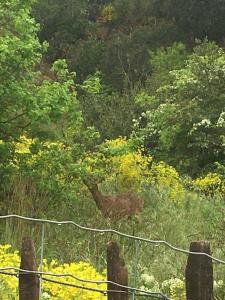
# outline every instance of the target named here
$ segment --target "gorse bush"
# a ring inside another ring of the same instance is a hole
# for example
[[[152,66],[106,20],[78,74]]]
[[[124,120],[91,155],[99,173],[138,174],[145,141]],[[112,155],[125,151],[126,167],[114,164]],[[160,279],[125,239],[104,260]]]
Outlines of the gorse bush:
[[[209,173],[204,177],[202,177],[197,179],[193,181],[193,187],[206,195],[210,195],[211,196],[215,194],[216,193],[225,194],[225,181],[219,174],[215,173]]]
[[[142,181],[148,176],[149,170],[149,166],[152,159],[150,156],[143,156],[140,150],[136,150],[131,141],[121,137],[114,140],[109,140],[101,144],[98,152],[88,155],[83,162],[85,168],[87,173],[95,177],[102,177],[106,182],[107,186],[111,185],[116,187],[117,190],[125,191],[130,189],[134,190],[138,190]]]
[[[153,163],[149,172],[149,174],[148,181],[149,181],[151,185],[156,186],[159,190],[159,191],[163,189],[168,189],[168,194],[167,194],[170,200],[173,200],[177,202],[182,201],[182,199],[184,195],[184,188],[182,184],[182,181],[177,171],[172,167],[168,165],[167,166],[164,162],[161,162],[157,163]]]
[[[175,168],[166,164],[163,162],[154,162],[152,157],[148,155],[143,155],[141,149],[136,149],[131,140],[127,140],[121,137],[114,140],[109,140],[102,144],[99,152],[94,155],[85,157],[86,171],[93,175],[93,174],[103,176],[106,181],[107,186],[115,186],[116,190],[126,191],[128,190],[141,191],[141,186],[146,183],[157,188],[159,191],[166,188],[168,191],[168,196],[170,200],[177,201],[181,201],[184,193],[184,189],[181,178]]]
[[[0,275],[0,286],[1,296],[5,296],[1,299],[9,300],[17,299],[16,298],[18,294],[18,280],[15,276],[10,276]],[[18,267],[20,263],[20,259],[18,251],[11,252],[10,250],[11,246],[9,245],[0,245],[0,266],[3,267],[7,267],[11,266],[14,267]]]
[[[109,175],[107,180],[116,181],[117,187],[122,190],[129,190],[131,189],[136,191],[140,189],[140,185],[145,179],[149,174],[149,167],[153,157],[147,156],[143,156],[140,150],[133,149],[130,141],[126,141],[125,139],[119,138],[119,139],[108,141],[107,144],[108,148],[111,153],[116,153],[116,155],[110,155],[109,162],[111,166],[112,170],[111,174]]]
[[[107,298],[103,295],[92,291],[88,291],[76,288],[61,285],[49,282],[43,282],[43,295],[44,299],[49,299],[60,300],[71,299],[88,300],[97,299],[102,300]],[[79,278],[85,279],[100,280],[106,280],[106,277],[104,273],[102,274],[98,273],[95,268],[88,263],[84,262],[73,263],[67,264],[59,264],[57,261],[53,260],[50,262],[44,259],[44,271],[55,273],[69,273],[73,274]],[[0,275],[0,285],[1,299],[8,300],[14,300],[18,299],[18,279],[13,276]],[[20,257],[18,251],[12,251],[10,245],[0,245],[0,263],[1,267],[9,267],[7,266],[19,267],[20,261]],[[106,285],[104,284],[100,286],[96,284],[80,282],[72,278],[67,277],[63,278],[63,277],[56,280],[68,283],[75,284],[85,287],[100,289],[106,289]],[[55,279],[55,277],[48,276],[49,279]]]
[[[70,146],[62,144],[64,143],[45,140],[41,142],[30,138],[24,135],[19,138],[17,142],[13,143],[15,153],[9,164],[14,174],[12,178],[11,185],[14,191],[17,184],[16,178],[28,178],[31,185],[36,187],[37,192],[40,194],[47,193],[59,200],[73,201],[79,197],[85,196],[85,189],[80,179],[85,174],[92,177],[97,181],[104,181],[103,188],[108,192],[125,192],[130,190],[140,193],[145,193],[144,189],[153,188],[157,190],[161,193],[165,193],[168,200],[178,203],[184,202],[185,190],[191,189],[198,193],[210,196],[217,194],[225,195],[225,184],[222,175],[215,173],[209,173],[204,177],[198,178],[194,180],[190,179],[187,186],[187,180],[183,180],[175,168],[162,161],[158,162],[153,159],[150,155],[144,155],[141,149],[137,147],[132,139],[120,138],[106,141],[97,147],[96,152],[87,152],[82,160],[75,162],[73,158],[74,149]],[[1,141],[0,147],[6,145],[6,142]],[[7,200],[5,204],[7,207]]]
[[[101,274],[97,272],[95,268],[88,263],[82,262],[76,263],[64,264],[60,265],[57,261],[52,261],[49,263],[45,260],[44,271],[55,273],[68,273],[73,274],[79,278],[83,279],[102,280],[106,280],[105,274]],[[49,295],[49,299],[55,299],[59,300],[70,299],[88,300],[97,299],[102,300],[107,298],[103,295],[96,292],[84,290],[66,286],[58,285],[49,282],[45,282],[43,287],[46,294]],[[72,278],[61,278],[61,281],[74,284],[80,285],[86,287],[99,289],[106,290],[106,284],[99,285],[91,283],[85,283],[77,281]],[[53,277],[48,278],[54,279]]]
[[[183,181],[176,169],[162,161],[158,162],[154,161],[150,155],[143,155],[141,149],[137,149],[131,140],[120,137],[113,140],[109,140],[101,144],[96,152],[92,153],[87,153],[83,161],[78,162],[76,166],[77,170],[73,175],[76,179],[84,172],[97,178],[104,178],[109,186],[110,184],[115,185],[117,190],[125,191],[131,189],[135,191],[140,191],[142,183],[147,183],[153,186],[159,190],[168,190],[167,196],[171,200],[178,202],[182,201],[185,193],[185,188],[192,189],[203,194],[211,196],[216,193],[225,194],[225,182],[221,174],[215,173],[210,173],[194,180],[189,179],[189,188],[186,184],[187,179]],[[14,143],[15,159],[11,161],[11,166],[17,169],[19,168],[36,178],[42,178],[40,184],[46,188],[51,190],[62,189],[69,185],[70,191],[78,191],[78,186],[72,181],[67,181],[74,166],[72,159],[72,150],[69,146],[65,147],[62,143],[46,141],[36,145],[36,141],[25,136],[21,136],[18,142]],[[63,152],[63,160],[58,158]],[[52,175],[49,181],[49,173]],[[1,145],[5,144],[1,140]]]

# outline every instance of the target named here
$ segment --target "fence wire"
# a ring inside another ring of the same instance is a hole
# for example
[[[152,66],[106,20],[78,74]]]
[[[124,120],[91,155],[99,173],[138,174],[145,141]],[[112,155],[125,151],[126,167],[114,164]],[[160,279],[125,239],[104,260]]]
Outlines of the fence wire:
[[[207,257],[211,259],[215,262],[221,264],[225,265],[225,261],[221,259],[216,258],[206,253],[202,252],[193,252],[176,247],[172,245],[168,242],[164,240],[153,240],[146,238],[131,235],[112,229],[99,229],[87,227],[78,224],[73,221],[56,221],[45,219],[41,219],[26,217],[21,216],[17,215],[7,215],[3,216],[0,216],[0,219],[5,219],[14,218],[22,220],[30,221],[44,224],[43,223],[59,225],[71,225],[82,230],[105,234],[103,233],[109,233],[113,234],[127,238],[152,244],[159,245],[163,245],[169,248],[174,251],[182,253],[189,255],[202,255]]]
[[[145,297],[156,298],[166,300],[172,300],[165,295],[159,292],[151,292],[141,289],[131,287],[118,284],[114,282],[110,281],[95,281],[91,280],[79,279],[77,277],[70,274],[69,275],[77,280],[87,283],[105,284],[110,283],[118,287],[120,287],[127,290],[128,291],[120,290],[106,290],[83,286],[72,283],[59,281],[54,279],[51,279],[44,277],[41,275],[56,277],[65,277],[69,274],[59,274],[44,272],[26,270],[14,267],[7,267],[3,268],[0,268],[0,274],[8,276],[12,276],[19,277],[19,273],[21,275],[28,275],[32,274],[35,275],[42,276],[42,280],[42,281],[49,282],[61,285],[89,291],[96,292],[106,295],[110,293],[117,293],[134,294],[134,292],[136,296]],[[11,273],[6,271],[11,271],[9,270],[18,271],[13,273]]]

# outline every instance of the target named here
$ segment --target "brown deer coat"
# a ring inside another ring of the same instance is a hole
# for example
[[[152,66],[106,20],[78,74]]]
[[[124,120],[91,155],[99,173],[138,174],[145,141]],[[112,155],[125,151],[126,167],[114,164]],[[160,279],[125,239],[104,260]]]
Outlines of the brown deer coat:
[[[95,183],[90,183],[85,180],[83,180],[83,181],[89,190],[98,208],[102,213],[104,217],[109,218],[120,218],[131,217],[131,216],[140,214],[141,211],[143,207],[144,203],[143,199],[142,199],[135,194],[130,192],[121,194],[119,195],[103,195],[100,191],[97,184]]]

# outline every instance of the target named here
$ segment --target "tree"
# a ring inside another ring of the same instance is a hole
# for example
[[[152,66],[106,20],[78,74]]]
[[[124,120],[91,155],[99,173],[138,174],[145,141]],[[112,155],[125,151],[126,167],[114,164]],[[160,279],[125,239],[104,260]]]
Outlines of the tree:
[[[175,166],[183,173],[187,172],[193,176],[207,170],[214,168],[216,162],[220,163],[224,162],[224,136],[225,116],[224,112],[225,102],[224,86],[225,78],[225,55],[223,50],[214,43],[206,41],[194,48],[194,53],[189,56],[183,67],[179,69],[175,69],[169,73],[169,84],[163,84],[157,90],[155,96],[149,97],[147,103],[153,103],[152,110],[146,110],[144,116],[146,124],[140,132],[145,143],[145,149],[156,156],[158,159],[162,159]]]
[[[59,58],[66,57],[69,63],[70,69],[76,71],[77,75],[78,81],[82,81],[89,75],[94,73],[98,70],[102,72],[104,82],[114,90],[122,90],[127,87],[131,88],[136,84],[145,80],[150,71],[148,63],[148,49],[155,49],[159,46],[164,45],[168,45],[177,39],[177,30],[174,26],[173,22],[152,16],[152,2],[143,0],[123,0],[119,1],[101,0],[92,1],[84,0],[80,1],[74,0],[58,1],[47,1],[42,0],[35,5],[34,14],[41,25],[40,39],[48,41],[50,45],[49,50],[45,57],[50,62]]]
[[[120,136],[129,136],[132,131],[133,120],[136,116],[137,112],[136,110],[137,106],[134,101],[134,95],[127,93],[122,94],[114,92],[111,92],[103,87],[98,94],[91,94],[89,93],[80,98],[81,108],[83,113],[84,119],[86,126],[91,126],[95,127],[98,131],[100,135],[102,143],[106,139],[112,139],[117,138]]]
[[[62,123],[66,116],[70,115],[64,124],[67,124],[70,118],[73,117],[73,123],[81,121],[79,107],[74,88],[74,74],[68,72],[65,61],[57,61],[53,66],[48,77],[44,74],[38,71],[38,67],[41,63],[42,55],[46,45],[40,43],[37,37],[38,26],[30,16],[31,5],[33,1],[26,1],[19,3],[15,0],[11,0],[1,5],[1,26],[2,26],[0,38],[1,45],[0,64],[0,92],[1,109],[0,116],[0,140],[7,141],[16,139],[27,131],[31,133],[39,127],[49,126],[54,123],[61,135],[63,134]]]
[[[222,41],[224,37],[225,31],[225,0],[213,0],[215,1],[205,0],[201,1],[197,0],[154,0],[153,3],[153,8],[154,14],[158,17],[165,18],[169,20],[173,20],[180,33],[180,37],[183,41],[187,41],[193,43],[195,38],[203,39],[203,38],[207,37],[211,40],[218,41]]]
[[[22,174],[23,179],[29,178],[47,189],[57,193],[70,182],[75,173],[79,173],[79,167],[76,163],[84,154],[86,147],[90,147],[93,137],[97,137],[92,129],[84,128],[82,115],[77,97],[75,74],[68,71],[65,60],[55,61],[51,69],[41,72],[43,50],[47,49],[45,43],[41,44],[37,36],[39,27],[30,15],[33,1],[29,0],[23,1],[11,0],[0,4],[1,29],[0,34],[0,101],[1,105],[0,118],[0,172],[1,184],[5,188],[11,185],[17,176]],[[27,151],[18,151],[16,146],[23,145],[27,138]]]
[[[66,58],[69,63],[70,69],[75,70],[77,74],[77,79],[81,82],[90,74],[95,72],[102,53],[103,44],[100,40],[96,38],[96,27],[95,23],[102,1],[92,1],[90,5],[89,0],[66,0],[63,2],[59,0],[53,1],[48,1],[42,0],[37,2],[33,10],[34,16],[41,25],[41,29],[39,33],[40,39],[48,41],[49,45],[48,51],[45,55],[45,60],[51,63],[57,59]]]

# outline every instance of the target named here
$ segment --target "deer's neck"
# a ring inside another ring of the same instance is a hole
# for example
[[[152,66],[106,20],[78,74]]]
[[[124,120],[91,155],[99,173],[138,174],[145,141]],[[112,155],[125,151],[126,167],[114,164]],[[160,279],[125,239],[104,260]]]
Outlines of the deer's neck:
[[[104,204],[104,197],[101,192],[100,192],[98,187],[97,184],[92,184],[87,186],[96,204],[99,209],[103,209],[102,208]]]

